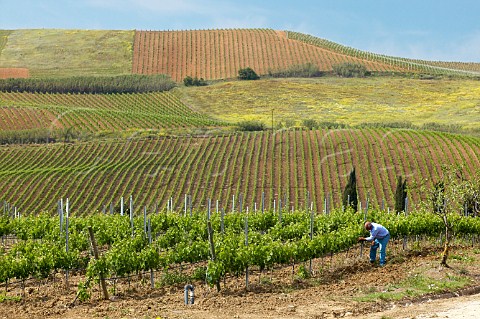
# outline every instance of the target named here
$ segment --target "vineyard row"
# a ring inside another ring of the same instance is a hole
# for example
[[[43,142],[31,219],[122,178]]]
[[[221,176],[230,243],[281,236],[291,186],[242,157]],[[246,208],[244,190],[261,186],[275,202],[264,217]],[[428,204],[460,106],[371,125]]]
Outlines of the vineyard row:
[[[60,128],[80,128],[87,132],[110,131],[121,131],[130,129],[147,128],[153,129],[177,127],[202,127],[222,124],[208,117],[193,111],[180,101],[177,96],[169,92],[137,94],[69,94],[13,93],[0,92],[0,129],[5,130],[43,128],[54,130]]]
[[[242,200],[243,209],[260,207],[262,201],[267,209],[273,209],[274,204],[287,210],[304,209],[310,202],[314,211],[323,211],[326,199],[331,207],[341,207],[341,197],[351,168],[356,167],[359,199],[364,202],[368,198],[371,205],[392,207],[397,176],[402,176],[408,180],[410,203],[418,202],[424,198],[418,185],[430,187],[442,177],[442,165],[453,163],[463,164],[465,176],[474,176],[480,166],[480,145],[477,138],[466,136],[424,131],[372,129],[358,130],[347,129],[343,130],[283,130],[276,132],[260,132],[201,137],[168,137],[149,140],[131,139],[123,141],[36,146],[6,147],[0,149],[0,190],[4,200],[16,206],[20,212],[55,211],[58,198],[70,197],[74,213],[80,215],[95,211],[109,210],[112,205],[117,212],[121,197],[133,197],[136,211],[147,207],[148,211],[161,210],[169,205],[176,209],[184,207],[186,194],[195,211],[205,209],[208,198],[228,212]]]
[[[243,273],[248,267],[255,266],[261,269],[269,269],[275,265],[284,265],[306,261],[348,249],[355,245],[358,237],[364,235],[363,222],[366,219],[378,222],[387,227],[394,239],[409,236],[429,236],[438,238],[444,227],[442,217],[424,211],[407,214],[389,214],[379,211],[369,211],[368,216],[349,210],[345,211],[334,211],[329,214],[318,214],[303,211],[281,214],[271,212],[247,214],[243,213],[228,214],[204,213],[182,216],[176,213],[150,215],[141,217],[113,215],[92,215],[88,217],[65,217],[61,220],[43,215],[36,217],[23,217],[14,219],[4,216],[0,218],[0,235],[16,235],[18,241],[3,251],[0,257],[0,282],[7,282],[12,279],[24,280],[31,277],[46,278],[52,273],[60,270],[83,269],[92,280],[101,276],[125,276],[155,269],[162,269],[184,263],[209,262],[206,271],[207,280],[213,284],[226,275]],[[448,217],[456,235],[480,235],[480,219],[453,214]],[[96,243],[103,248],[99,260],[91,258],[87,228],[92,229]],[[215,258],[211,250],[210,241],[214,244]],[[210,222],[212,231],[208,231]]]
[[[251,67],[259,74],[266,74],[270,71],[283,70],[291,66],[312,63],[317,65],[321,71],[331,71],[333,65],[345,62],[357,62],[366,64],[367,69],[373,71],[400,71],[404,68],[394,66],[378,61],[368,61],[324,48],[313,45],[288,37],[286,32],[267,29],[233,29],[227,30],[163,31],[136,31],[135,35],[132,74],[168,74],[176,81],[181,81],[187,76],[209,79],[224,79],[237,77],[239,68]]]

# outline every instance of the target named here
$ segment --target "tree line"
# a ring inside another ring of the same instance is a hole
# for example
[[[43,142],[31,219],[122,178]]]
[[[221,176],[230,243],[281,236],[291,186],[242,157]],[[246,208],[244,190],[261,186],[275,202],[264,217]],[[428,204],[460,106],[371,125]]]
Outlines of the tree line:
[[[176,83],[167,75],[133,75],[107,76],[83,76],[63,78],[30,78],[26,79],[12,78],[0,80],[0,91],[7,92],[53,93],[85,93],[98,94],[131,93],[158,92],[167,91],[175,87]]]

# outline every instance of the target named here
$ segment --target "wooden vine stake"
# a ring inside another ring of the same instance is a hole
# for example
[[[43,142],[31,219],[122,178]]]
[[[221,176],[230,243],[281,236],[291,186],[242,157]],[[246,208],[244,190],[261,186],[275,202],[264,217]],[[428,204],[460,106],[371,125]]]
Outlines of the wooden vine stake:
[[[216,256],[215,251],[213,237],[213,231],[212,227],[211,222],[209,219],[207,222],[208,240],[209,238],[211,256],[211,260],[214,261],[216,260]],[[216,287],[218,293],[221,289],[220,286],[220,282],[218,279],[215,284],[216,284]]]
[[[92,247],[94,254],[95,261],[99,259],[98,250],[94,236],[93,230],[91,226],[87,228],[88,229],[90,237]],[[101,286],[103,291],[104,299],[108,301],[109,297],[106,285],[105,280],[102,273],[100,273],[100,280]]]

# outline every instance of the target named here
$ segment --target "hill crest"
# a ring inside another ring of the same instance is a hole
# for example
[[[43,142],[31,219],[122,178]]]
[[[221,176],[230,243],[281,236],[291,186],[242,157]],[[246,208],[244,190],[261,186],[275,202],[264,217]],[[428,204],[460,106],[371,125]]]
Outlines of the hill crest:
[[[235,78],[242,67],[252,67],[258,74],[263,75],[271,71],[284,69],[294,65],[312,63],[318,66],[321,71],[331,71],[333,65],[345,62],[363,63],[371,72],[415,72],[454,75],[480,75],[480,63],[443,62],[414,60],[371,53],[344,46],[334,42],[309,35],[296,32],[267,29],[229,29],[166,31],[133,31],[38,29],[36,30],[0,30],[0,66],[2,77],[16,76],[19,68],[28,69],[28,74],[32,77],[56,77],[86,75],[114,75],[131,73],[146,74],[162,73],[170,75],[175,81],[181,81],[186,76],[197,76],[209,80]]]

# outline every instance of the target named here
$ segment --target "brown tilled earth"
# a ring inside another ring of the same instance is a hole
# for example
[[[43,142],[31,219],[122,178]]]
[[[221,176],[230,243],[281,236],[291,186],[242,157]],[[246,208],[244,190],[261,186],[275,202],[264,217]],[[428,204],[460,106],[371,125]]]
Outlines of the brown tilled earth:
[[[385,268],[371,267],[365,256],[359,259],[357,250],[319,259],[313,261],[314,276],[308,279],[300,279],[299,272],[300,265],[283,267],[261,273],[252,269],[249,278],[249,289],[245,289],[245,276],[227,278],[221,285],[222,290],[218,292],[201,282],[195,282],[195,301],[193,305],[184,305],[184,284],[165,285],[151,290],[149,277],[132,277],[129,284],[127,280],[119,280],[115,287],[117,293],[108,300],[103,300],[98,283],[94,286],[90,301],[74,301],[77,291],[75,283],[83,278],[79,275],[70,276],[71,289],[66,289],[63,275],[57,273],[55,283],[51,278],[45,283],[32,280],[26,283],[25,293],[19,283],[11,283],[8,287],[7,297],[23,296],[21,301],[5,301],[0,304],[0,318],[163,318],[201,318],[337,318],[341,317],[360,318],[475,318],[480,308],[480,286],[480,254],[478,248],[464,248],[458,247],[453,250],[457,256],[468,256],[467,261],[451,259],[451,268],[439,267],[439,249],[426,249],[406,252],[392,244],[390,252],[391,259]],[[358,301],[369,292],[380,292],[414,274],[418,273],[439,279],[466,273],[471,279],[467,287],[453,292],[432,294],[421,297],[404,298],[399,301]],[[158,287],[163,275],[157,272],[155,279]],[[113,283],[108,281],[108,291],[113,294]],[[4,294],[6,287],[1,285],[0,294]]]

